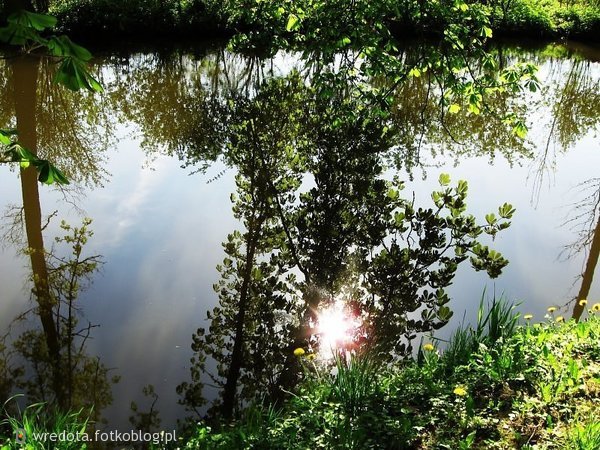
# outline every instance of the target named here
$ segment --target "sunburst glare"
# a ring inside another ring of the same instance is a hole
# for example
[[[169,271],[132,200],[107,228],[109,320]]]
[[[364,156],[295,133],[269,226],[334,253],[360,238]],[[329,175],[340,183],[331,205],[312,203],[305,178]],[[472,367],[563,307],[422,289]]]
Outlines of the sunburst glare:
[[[345,310],[343,303],[338,301],[320,312],[318,316],[317,330],[320,337],[320,348],[323,355],[331,354],[338,349],[347,348],[352,343],[356,329],[358,325],[358,321],[354,318],[352,314]]]

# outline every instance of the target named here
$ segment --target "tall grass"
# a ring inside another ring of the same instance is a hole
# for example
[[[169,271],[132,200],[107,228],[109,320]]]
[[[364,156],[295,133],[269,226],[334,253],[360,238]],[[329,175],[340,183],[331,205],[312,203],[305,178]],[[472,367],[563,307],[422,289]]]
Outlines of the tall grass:
[[[334,359],[337,373],[333,381],[331,393],[333,399],[340,403],[348,415],[353,416],[359,413],[365,407],[367,400],[377,388],[377,378],[376,374],[378,366],[376,360],[366,353],[353,355],[349,354],[336,354]]]
[[[594,416],[588,423],[575,426],[575,427],[570,434],[570,443],[574,450],[596,450],[600,449],[600,418]]]
[[[513,336],[517,329],[520,313],[515,310],[518,305],[508,301],[503,297],[498,298],[494,295],[491,301],[485,301],[486,293],[485,290],[481,297],[478,310],[476,327],[462,325],[454,331],[443,354],[442,360],[447,372],[451,372],[454,368],[467,363],[473,354],[483,345],[487,347],[494,347],[497,343],[502,342]]]
[[[3,443],[1,450],[23,449],[32,450],[42,449],[63,450],[72,450],[84,448],[83,443],[73,439],[57,440],[53,442],[36,441],[33,436],[43,433],[53,433],[57,435],[74,436],[81,435],[87,431],[89,418],[83,409],[75,412],[61,412],[43,403],[36,403],[27,407],[22,411],[17,407],[17,413],[9,412],[8,403],[15,401],[16,397],[12,397],[4,403],[2,410],[2,420],[0,420],[0,443]]]

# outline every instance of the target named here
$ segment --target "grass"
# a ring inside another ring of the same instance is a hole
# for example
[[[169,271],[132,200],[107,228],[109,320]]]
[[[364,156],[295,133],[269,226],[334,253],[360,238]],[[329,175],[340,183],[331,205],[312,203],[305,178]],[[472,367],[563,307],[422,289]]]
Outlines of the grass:
[[[339,357],[329,365],[306,360],[306,379],[281,410],[254,406],[238,423],[217,430],[199,424],[193,436],[187,438],[186,449],[511,449],[600,449],[600,316],[592,314],[583,322],[558,322],[551,318],[547,322],[533,325],[518,325],[519,315],[514,306],[503,301],[493,301],[484,308],[482,300],[476,326],[458,329],[444,352],[432,345],[424,346],[416,359],[402,366],[379,366],[366,355]]]
[[[62,450],[72,450],[84,448],[82,442],[78,442],[76,438],[86,432],[88,425],[88,419],[83,410],[75,412],[62,413],[50,408],[45,403],[38,403],[30,405],[21,412],[15,404],[14,396],[3,405],[3,417],[0,421],[0,450],[26,449],[31,450],[45,449]],[[47,442],[34,438],[46,432],[46,436],[53,435],[57,437],[52,442],[51,437]]]

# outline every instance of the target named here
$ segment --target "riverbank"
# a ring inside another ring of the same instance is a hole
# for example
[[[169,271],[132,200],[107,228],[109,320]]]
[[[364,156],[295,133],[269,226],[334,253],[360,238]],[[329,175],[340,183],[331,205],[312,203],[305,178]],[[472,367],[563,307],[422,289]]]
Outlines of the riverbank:
[[[50,3],[50,13],[57,16],[64,32],[83,41],[112,41],[126,39],[209,38],[230,36],[238,32],[259,31],[269,33],[278,28],[285,29],[288,19],[284,7],[278,8],[278,2],[256,2],[255,7],[240,7],[235,1],[224,4],[210,0],[172,0],[163,2],[151,0],[131,0],[124,2],[113,0],[55,0]],[[494,0],[476,3],[488,12],[495,37],[527,37],[539,39],[557,39],[566,38],[592,42],[600,42],[600,4],[594,0],[576,0],[565,2],[554,0]],[[451,3],[408,0],[384,6],[383,15],[391,30],[396,36],[429,37],[439,35],[443,32],[452,13]]]
[[[218,430],[204,425],[199,426],[194,437],[187,439],[186,449],[338,449],[430,449],[437,448],[460,449],[598,449],[600,443],[600,304],[595,304],[588,320],[576,324],[552,313],[545,323],[515,327],[518,319],[509,307],[503,306],[483,319],[474,330],[458,330],[444,352],[438,350],[436,340],[423,342],[417,358],[405,365],[380,369],[368,358],[340,358],[332,368],[313,359],[308,352],[300,355],[304,362],[306,378],[281,410],[259,406],[247,409],[243,419],[232,426]]]
[[[543,323],[532,324],[530,315],[520,316],[511,305],[499,301],[486,313],[482,313],[476,327],[458,329],[442,352],[435,339],[423,340],[415,359],[383,368],[367,356],[338,357],[335,361],[325,360],[306,349],[298,349],[294,352],[303,362],[305,378],[280,409],[253,404],[245,410],[241,419],[230,426],[206,425],[201,422],[177,433],[177,442],[169,442],[155,430],[145,429],[146,434],[158,437],[150,449],[225,450],[252,449],[394,449],[419,450],[439,448],[484,450],[503,449],[544,449],[583,450],[600,448],[600,302],[590,306],[581,323],[566,321],[552,307]],[[16,431],[29,438],[49,429],[58,436],[73,434],[99,435],[82,411],[66,414],[56,413],[37,403],[20,413],[5,409],[0,420],[0,450],[11,450],[21,447],[12,437]],[[79,449],[78,443],[59,439],[54,446],[57,450]]]

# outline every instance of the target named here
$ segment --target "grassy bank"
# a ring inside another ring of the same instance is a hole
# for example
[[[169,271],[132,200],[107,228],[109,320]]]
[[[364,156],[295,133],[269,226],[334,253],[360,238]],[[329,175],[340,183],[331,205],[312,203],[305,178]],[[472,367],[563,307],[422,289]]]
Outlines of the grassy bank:
[[[404,363],[382,367],[368,356],[339,356],[333,360],[323,360],[307,351],[296,351],[304,366],[305,378],[281,408],[254,405],[246,409],[241,419],[230,426],[198,424],[186,435],[182,433],[178,442],[167,446],[151,444],[152,449],[288,449],[529,449],[596,450],[600,448],[600,304],[592,305],[586,319],[579,323],[564,320],[551,311],[543,323],[532,325],[528,316],[520,317],[512,306],[499,301],[486,312],[481,309],[477,326],[458,329],[442,351],[434,338],[424,339],[414,359]],[[66,414],[56,413],[42,405],[33,405],[20,413],[8,402],[0,419],[0,450],[24,448],[14,440],[15,433],[22,433],[31,449],[53,448],[60,450],[85,448],[82,442],[55,442],[49,445],[31,440],[36,432],[45,431],[61,434],[93,433],[83,411]]]
[[[510,307],[499,305],[481,319],[477,327],[457,331],[445,351],[439,351],[435,340],[425,341],[415,359],[402,367],[380,368],[367,357],[338,358],[331,374],[329,368],[306,354],[302,356],[307,377],[282,410],[256,406],[248,410],[242,420],[231,427],[218,430],[200,426],[184,448],[191,449],[512,449],[567,449],[592,450],[600,448],[600,317],[593,315],[582,323],[566,322],[560,317],[550,317],[545,323],[517,326],[518,318]]]
[[[65,31],[76,37],[112,40],[127,37],[147,38],[156,37],[208,37],[232,34],[238,31],[256,30],[270,34],[271,30],[279,28],[284,29],[288,18],[285,12],[286,2],[262,2],[258,0],[243,3],[237,1],[219,2],[212,0],[129,0],[125,2],[117,0],[55,0],[50,2],[50,13],[57,16]],[[493,29],[497,36],[527,36],[547,39],[567,37],[593,41],[600,41],[600,2],[596,0],[487,0],[479,2],[490,15]],[[417,0],[400,0],[396,1],[382,1],[377,4],[378,13],[398,35],[436,35],[442,32],[452,11],[453,1],[425,2]],[[278,5],[284,13],[278,13]]]

